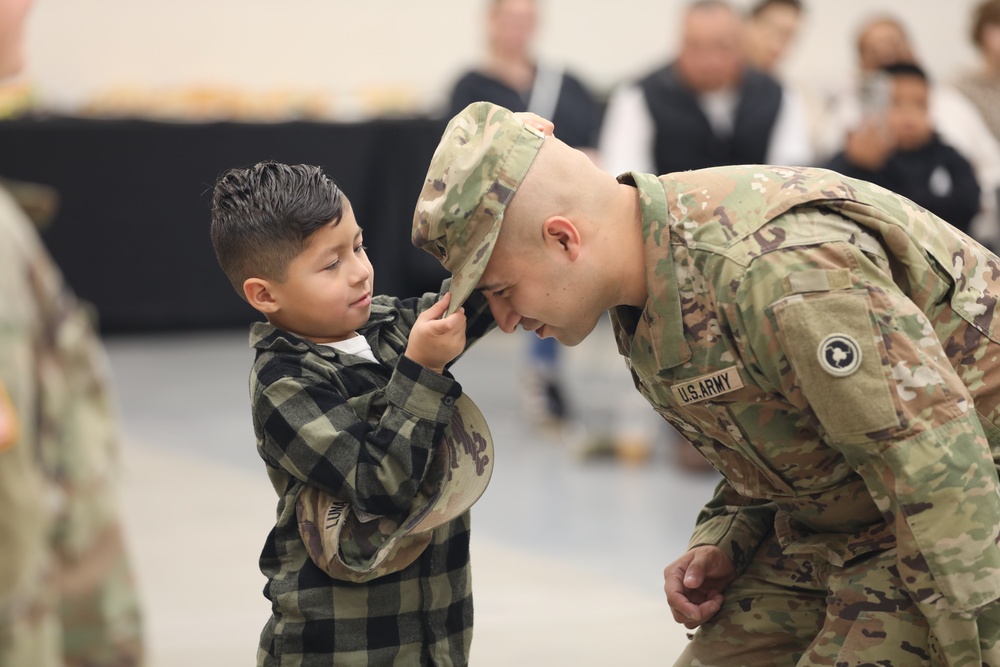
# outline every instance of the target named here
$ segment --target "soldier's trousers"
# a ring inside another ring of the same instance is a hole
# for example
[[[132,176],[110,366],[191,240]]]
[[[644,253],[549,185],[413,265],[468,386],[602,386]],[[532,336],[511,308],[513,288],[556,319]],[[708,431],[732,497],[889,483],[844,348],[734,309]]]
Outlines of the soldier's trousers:
[[[896,549],[861,556],[838,568],[812,555],[786,555],[773,535],[762,545],[745,573],[728,589],[723,607],[715,617],[696,631],[686,650],[674,665],[678,667],[921,667],[1000,667],[1000,602],[994,602],[974,613],[945,612],[913,602],[896,572]]]
[[[108,429],[93,425],[111,419],[90,408],[79,396],[93,396],[97,392],[74,392],[72,404],[80,410],[78,419],[67,418],[59,423],[75,427],[66,438],[47,438],[50,448],[42,447],[39,438],[26,437],[0,452],[0,667],[135,667],[143,662],[143,646],[139,601],[122,538],[114,478],[114,464]]]
[[[60,519],[54,521],[46,502],[51,498],[50,484],[40,471],[29,448],[20,445],[0,455],[0,519],[0,667],[136,667],[142,664],[143,656],[139,603],[114,506],[113,486],[97,479],[87,489],[71,489],[67,501],[70,511]],[[73,550],[65,548],[57,537],[66,521],[72,521],[80,535]]]

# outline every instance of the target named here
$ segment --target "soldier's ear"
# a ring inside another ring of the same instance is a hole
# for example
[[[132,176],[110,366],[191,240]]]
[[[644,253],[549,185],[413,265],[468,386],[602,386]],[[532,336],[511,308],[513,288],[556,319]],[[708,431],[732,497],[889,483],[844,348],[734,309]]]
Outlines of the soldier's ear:
[[[270,281],[259,278],[249,278],[243,282],[244,295],[251,306],[265,314],[272,314],[277,312],[280,308],[278,301],[272,290]]]
[[[576,260],[581,250],[580,246],[581,238],[578,228],[568,218],[561,216],[552,216],[544,221],[542,227],[543,242],[547,249],[557,253],[570,261]]]

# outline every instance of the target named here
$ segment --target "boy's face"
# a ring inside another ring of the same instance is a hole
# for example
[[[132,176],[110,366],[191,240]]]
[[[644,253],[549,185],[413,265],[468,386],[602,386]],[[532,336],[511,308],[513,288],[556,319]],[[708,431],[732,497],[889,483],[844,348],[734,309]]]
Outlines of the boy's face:
[[[917,76],[895,76],[893,79],[891,103],[887,113],[887,123],[890,134],[894,137],[898,148],[905,150],[913,150],[921,147],[932,138],[933,128],[929,112],[929,88],[926,81]]]
[[[317,343],[337,342],[350,338],[369,320],[373,285],[373,269],[363,246],[362,233],[351,208],[345,199],[344,213],[338,225],[329,224],[313,234],[308,240],[305,249],[289,264],[285,280],[280,283],[270,281],[268,287],[276,310],[267,313],[268,319],[275,326]]]

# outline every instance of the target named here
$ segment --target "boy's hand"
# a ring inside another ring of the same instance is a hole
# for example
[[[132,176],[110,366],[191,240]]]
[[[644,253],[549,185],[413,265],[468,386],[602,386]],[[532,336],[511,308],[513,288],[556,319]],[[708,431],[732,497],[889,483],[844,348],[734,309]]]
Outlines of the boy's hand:
[[[464,349],[466,342],[466,319],[463,307],[452,314],[442,318],[447,309],[452,296],[448,292],[444,297],[418,316],[410,333],[406,350],[404,354],[413,361],[422,365],[438,373],[442,373],[446,364],[458,356]]]

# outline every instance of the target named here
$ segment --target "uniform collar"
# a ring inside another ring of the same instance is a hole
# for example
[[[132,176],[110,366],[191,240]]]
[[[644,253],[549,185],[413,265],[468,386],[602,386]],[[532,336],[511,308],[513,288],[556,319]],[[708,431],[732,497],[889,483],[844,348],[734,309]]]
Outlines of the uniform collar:
[[[668,208],[665,190],[656,175],[629,172],[618,177],[619,182],[635,185],[638,191],[641,212],[646,272],[647,300],[641,316],[635,324],[635,330],[629,350],[623,350],[631,356],[635,345],[640,344],[648,348],[644,352],[654,355],[658,370],[666,370],[677,366],[689,360],[692,354],[684,335],[684,325],[671,245]]]

